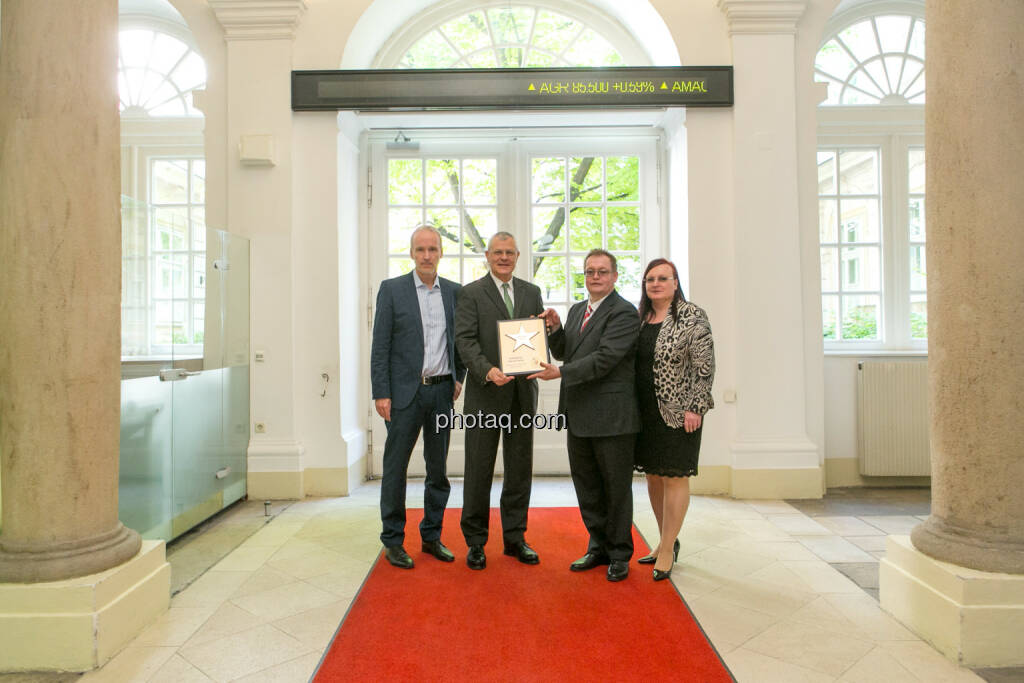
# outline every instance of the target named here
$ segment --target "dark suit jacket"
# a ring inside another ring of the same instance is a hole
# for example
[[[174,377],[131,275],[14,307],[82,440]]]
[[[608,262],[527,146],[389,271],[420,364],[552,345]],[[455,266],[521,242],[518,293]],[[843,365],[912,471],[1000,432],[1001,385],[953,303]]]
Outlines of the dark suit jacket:
[[[601,437],[640,432],[640,420],[635,388],[635,358],[640,322],[636,308],[613,290],[595,311],[581,335],[580,328],[588,300],[577,303],[570,309],[562,327],[549,338],[552,355],[562,361],[559,412],[565,414],[570,432],[579,437]]]
[[[402,409],[410,404],[419,386],[423,368],[423,328],[414,276],[410,273],[383,281],[378,291],[372,338],[371,359],[371,373],[372,395],[374,399],[391,398],[393,408]],[[446,319],[446,332],[449,364],[455,380],[461,382],[465,375],[465,367],[458,354],[454,338],[454,313],[459,284],[438,276]]]
[[[516,277],[512,278],[514,305],[512,318],[508,314],[503,299],[490,274],[464,286],[461,290],[455,318],[455,339],[460,355],[468,370],[469,377],[466,386],[464,413],[475,413],[479,411],[491,414],[502,414],[510,409],[515,387],[519,387],[521,399],[525,395],[530,412],[535,412],[537,401],[537,380],[528,380],[518,375],[515,380],[501,387],[485,380],[487,373],[493,367],[499,366],[499,343],[496,321],[538,315],[544,310],[539,287]]]

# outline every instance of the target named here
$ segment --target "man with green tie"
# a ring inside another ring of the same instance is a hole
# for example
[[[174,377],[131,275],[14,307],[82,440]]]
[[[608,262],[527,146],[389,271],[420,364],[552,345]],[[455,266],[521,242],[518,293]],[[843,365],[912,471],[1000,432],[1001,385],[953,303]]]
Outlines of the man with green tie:
[[[485,252],[490,273],[462,288],[455,316],[455,340],[460,357],[468,370],[464,408],[466,416],[482,413],[489,416],[511,415],[510,429],[466,423],[464,497],[461,526],[468,547],[467,564],[471,569],[484,569],[487,564],[483,546],[487,543],[491,487],[499,437],[503,442],[504,476],[500,504],[504,552],[527,564],[538,564],[538,554],[524,541],[532,481],[533,429],[519,427],[521,415],[535,415],[538,392],[537,381],[505,375],[500,368],[497,321],[540,315],[543,309],[540,287],[512,276],[520,253],[514,238],[509,232],[498,232],[490,240]]]

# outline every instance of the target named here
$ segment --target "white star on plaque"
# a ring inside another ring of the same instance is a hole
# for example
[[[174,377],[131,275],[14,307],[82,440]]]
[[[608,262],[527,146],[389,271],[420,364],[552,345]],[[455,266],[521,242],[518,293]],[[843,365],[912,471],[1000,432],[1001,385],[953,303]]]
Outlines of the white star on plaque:
[[[506,336],[516,341],[512,350],[514,351],[523,346],[536,350],[536,349],[530,341],[538,333],[536,332],[530,333],[526,331],[522,323],[520,323],[519,332],[514,334],[506,334]]]

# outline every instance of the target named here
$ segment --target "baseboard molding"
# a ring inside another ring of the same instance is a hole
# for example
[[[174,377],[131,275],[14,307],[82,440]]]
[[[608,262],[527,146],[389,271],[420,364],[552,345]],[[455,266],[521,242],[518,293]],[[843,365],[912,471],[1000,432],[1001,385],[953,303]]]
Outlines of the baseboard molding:
[[[810,467],[806,468],[770,469],[731,469],[731,496],[738,499],[820,499],[823,495],[823,470],[819,467]]]
[[[303,472],[258,472],[248,471],[247,476],[247,489],[249,498],[257,500],[290,500],[301,499],[305,497],[304,480]]]
[[[827,488],[854,487],[930,487],[931,481],[930,477],[917,476],[895,477],[890,476],[866,477],[859,473],[859,466],[857,458],[825,458],[825,476]]]

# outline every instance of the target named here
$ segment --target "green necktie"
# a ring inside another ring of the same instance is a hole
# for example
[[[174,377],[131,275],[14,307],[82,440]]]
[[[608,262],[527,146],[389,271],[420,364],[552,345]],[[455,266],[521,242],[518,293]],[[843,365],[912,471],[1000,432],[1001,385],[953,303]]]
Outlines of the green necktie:
[[[510,319],[513,317],[513,304],[509,294],[509,283],[505,283],[502,285],[504,302]]]

